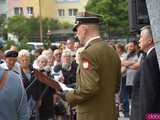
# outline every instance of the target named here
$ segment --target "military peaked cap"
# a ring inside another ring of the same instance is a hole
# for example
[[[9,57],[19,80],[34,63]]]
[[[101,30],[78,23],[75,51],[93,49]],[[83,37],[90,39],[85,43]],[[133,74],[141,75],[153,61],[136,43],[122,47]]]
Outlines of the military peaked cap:
[[[17,57],[18,56],[18,52],[9,50],[5,52],[5,57]]]
[[[77,27],[80,25],[86,23],[84,24],[88,23],[92,23],[99,24],[100,20],[100,17],[102,16],[89,12],[79,12],[77,16],[76,15],[75,25],[73,27],[73,32],[76,32],[77,31]]]

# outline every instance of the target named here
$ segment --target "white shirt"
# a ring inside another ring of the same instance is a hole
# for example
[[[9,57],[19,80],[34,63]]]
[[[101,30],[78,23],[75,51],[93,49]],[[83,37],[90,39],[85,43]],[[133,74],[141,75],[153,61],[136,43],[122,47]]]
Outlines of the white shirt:
[[[152,47],[147,51],[147,55],[155,48],[153,47]]]

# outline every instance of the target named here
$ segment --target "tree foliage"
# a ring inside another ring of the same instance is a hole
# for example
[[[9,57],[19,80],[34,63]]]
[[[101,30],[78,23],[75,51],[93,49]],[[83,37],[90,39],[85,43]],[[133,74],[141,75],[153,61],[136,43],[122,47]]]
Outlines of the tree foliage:
[[[45,18],[45,20],[44,18],[42,22],[43,26],[43,31],[46,33],[49,31],[47,30],[52,31],[56,29],[59,29],[60,27],[59,22],[58,21],[53,19]]]
[[[127,0],[89,0],[89,1],[86,7],[86,10],[99,14],[101,14],[103,17],[103,22],[106,27],[105,31],[111,36],[124,36],[128,34],[128,5]]]
[[[23,16],[14,16],[10,18],[8,18],[7,26],[7,30],[10,34],[11,33],[17,37],[19,41],[24,41],[28,42],[29,41],[33,41],[34,38],[39,39],[40,33],[40,20],[38,16],[37,18],[35,17],[27,18]],[[56,20],[47,18],[43,18],[45,19],[42,19],[43,35],[45,39],[45,35],[47,37],[48,30],[49,31],[54,31],[54,30],[62,28],[62,25]]]
[[[6,18],[4,16],[0,16],[0,31],[1,33],[4,26],[5,20]]]
[[[67,22],[62,22],[64,23],[60,23],[60,27],[63,29],[71,28],[73,26],[71,24]]]
[[[3,39],[7,39],[5,38],[6,36],[6,31],[5,26],[6,28],[5,24],[6,26],[6,16],[0,15],[0,37],[3,37]]]
[[[31,30],[31,29],[28,23],[29,23],[28,20],[29,19],[27,19],[23,16],[14,16],[8,19],[7,30],[8,32],[13,34],[19,39],[17,40],[22,40],[28,36]]]
[[[29,25],[31,29],[29,30],[31,30],[30,33],[31,34],[37,34],[37,31],[39,34],[39,29],[40,27],[39,22],[39,18],[33,17],[31,17],[30,19],[29,17],[28,24]]]

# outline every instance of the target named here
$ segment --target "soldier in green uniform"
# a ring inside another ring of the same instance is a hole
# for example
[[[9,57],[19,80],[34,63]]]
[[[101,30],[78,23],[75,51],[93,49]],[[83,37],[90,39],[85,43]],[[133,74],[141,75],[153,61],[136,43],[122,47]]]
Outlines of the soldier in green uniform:
[[[81,44],[83,44],[85,48],[80,54],[80,61],[79,66],[77,72],[76,80],[77,84],[77,89],[75,89],[71,91],[66,91],[62,93],[61,94],[62,98],[64,98],[69,104],[78,106],[77,107],[77,120],[116,120],[115,101],[114,97],[119,85],[120,75],[120,68],[121,64],[118,56],[115,51],[111,48],[106,45],[108,44],[104,42],[100,36],[99,31],[99,23],[100,21],[99,16],[91,14],[92,13],[83,12],[78,16],[76,18],[76,23],[73,29],[76,33],[79,39]]]

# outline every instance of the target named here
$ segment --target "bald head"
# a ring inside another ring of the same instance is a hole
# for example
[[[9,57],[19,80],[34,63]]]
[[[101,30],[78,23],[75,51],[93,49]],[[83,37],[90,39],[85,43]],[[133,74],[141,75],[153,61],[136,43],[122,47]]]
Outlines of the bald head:
[[[97,36],[100,36],[99,29],[99,25],[94,23],[84,23],[80,25],[77,27],[77,31],[76,34],[77,35],[79,39],[81,44],[84,45],[85,45],[86,42],[90,39]]]
[[[86,32],[86,39],[89,39],[91,37],[98,36],[99,34],[99,25],[98,24],[94,24],[90,23],[91,24],[84,24],[83,23],[82,28],[83,26]]]
[[[99,32],[99,25],[97,24],[84,24],[89,31],[92,32],[97,32],[95,33]]]

